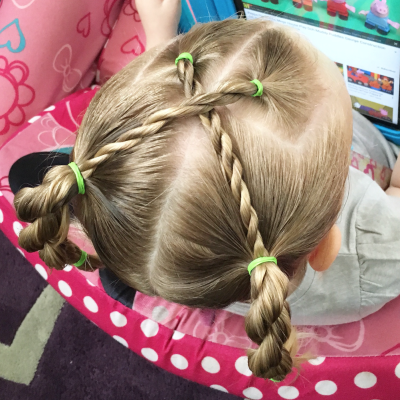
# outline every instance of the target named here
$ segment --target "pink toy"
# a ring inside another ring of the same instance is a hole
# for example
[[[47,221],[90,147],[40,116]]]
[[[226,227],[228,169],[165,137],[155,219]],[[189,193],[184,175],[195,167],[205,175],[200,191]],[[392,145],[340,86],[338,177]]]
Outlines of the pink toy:
[[[340,19],[344,20],[348,20],[348,10],[353,11],[351,12],[355,13],[355,7],[348,5],[345,0],[319,0],[322,1],[327,1],[327,11],[328,15],[335,17],[338,13]]]
[[[366,19],[365,26],[370,29],[376,28],[378,32],[383,35],[387,35],[390,30],[390,25],[394,27],[396,30],[399,29],[400,25],[399,23],[391,21],[388,17],[389,13],[389,9],[386,0],[374,0],[371,4],[370,11],[364,10],[360,11],[359,14],[366,15]]]

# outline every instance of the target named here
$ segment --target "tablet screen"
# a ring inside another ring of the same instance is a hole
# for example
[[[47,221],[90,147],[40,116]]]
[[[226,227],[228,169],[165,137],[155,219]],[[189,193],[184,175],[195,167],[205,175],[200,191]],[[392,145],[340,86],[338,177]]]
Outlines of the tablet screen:
[[[397,129],[399,125],[400,32],[400,0],[330,0],[326,1],[298,0],[251,0],[243,2],[246,19],[265,17],[295,28],[308,38],[310,42],[335,62],[342,73],[353,104],[354,109],[371,118],[376,122]]]

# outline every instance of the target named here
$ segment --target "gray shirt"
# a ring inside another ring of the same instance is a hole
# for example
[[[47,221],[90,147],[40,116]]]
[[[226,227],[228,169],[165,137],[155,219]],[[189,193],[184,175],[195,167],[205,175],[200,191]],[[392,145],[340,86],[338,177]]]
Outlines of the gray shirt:
[[[350,166],[345,202],[337,222],[342,235],[342,244],[338,257],[327,271],[315,272],[308,264],[304,278],[299,286],[288,298],[292,313],[292,321],[294,325],[332,325],[356,321],[378,310],[387,302],[400,295],[400,198],[389,196],[368,176]],[[362,140],[353,140],[356,151],[376,160],[385,166],[393,167],[395,160],[395,148],[391,147],[377,130],[367,121],[367,132],[364,131]],[[228,311],[245,315],[249,308],[249,304],[235,303],[228,307]],[[374,147],[380,153],[378,157],[374,153]],[[386,145],[378,147],[381,141]],[[353,134],[356,138],[356,128]],[[370,141],[366,140],[369,134]],[[368,150],[369,144],[372,149]]]

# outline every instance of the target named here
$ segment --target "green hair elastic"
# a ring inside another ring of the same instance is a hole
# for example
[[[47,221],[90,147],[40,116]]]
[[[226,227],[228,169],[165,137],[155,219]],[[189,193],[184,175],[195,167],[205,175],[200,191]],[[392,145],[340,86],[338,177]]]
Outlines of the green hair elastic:
[[[190,61],[192,65],[193,63],[193,58],[191,54],[186,52],[185,52],[183,53],[182,53],[176,58],[175,63],[177,65],[179,61],[179,60],[186,59]]]
[[[255,84],[257,88],[257,92],[256,93],[251,96],[253,97],[258,97],[262,96],[263,92],[263,86],[261,82],[257,79],[255,79],[250,82],[254,84]]]
[[[275,263],[277,266],[277,259],[274,257],[259,257],[251,262],[248,267],[248,271],[251,276],[251,271],[259,265],[264,263],[271,262]]]
[[[79,267],[83,265],[87,259],[87,253],[85,251],[81,250],[81,256],[78,262],[77,262],[73,264],[75,267]]]
[[[85,186],[83,177],[79,169],[79,168],[75,162],[72,162],[67,165],[73,170],[73,171],[76,177],[78,188],[78,193],[81,194],[85,194]]]

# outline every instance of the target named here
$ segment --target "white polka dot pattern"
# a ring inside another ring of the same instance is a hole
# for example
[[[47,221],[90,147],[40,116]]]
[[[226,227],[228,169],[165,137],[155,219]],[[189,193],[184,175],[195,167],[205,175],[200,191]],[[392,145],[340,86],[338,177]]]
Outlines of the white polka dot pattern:
[[[400,379],[400,363],[396,366],[395,371],[395,373],[396,377]]]
[[[152,337],[158,334],[159,326],[155,321],[148,319],[147,319],[143,321],[140,326],[143,333],[146,337]]]
[[[248,357],[246,356],[242,356],[237,359],[235,363],[235,367],[238,372],[246,376],[251,376],[252,374],[252,373],[248,366]]]
[[[64,281],[60,280],[58,283],[58,286],[61,293],[66,297],[71,297],[72,295],[72,290],[70,286]]]
[[[212,374],[218,373],[220,370],[220,365],[218,361],[214,358],[209,356],[205,357],[204,357],[201,363],[202,366],[205,371]]]
[[[211,385],[210,384],[210,388],[212,388],[223,392],[228,393],[228,390],[226,389],[222,386],[215,384]]]
[[[278,395],[284,399],[290,400],[297,399],[299,396],[299,392],[297,388],[290,386],[282,386],[278,388]]]
[[[317,393],[322,395],[326,395],[326,396],[334,394],[337,390],[337,386],[333,381],[327,380],[323,380],[325,381],[321,381],[316,384],[315,389]]]
[[[97,313],[99,310],[97,303],[93,300],[93,298],[89,296],[85,296],[83,300],[85,307],[90,311],[94,313]]]
[[[70,265],[66,265],[63,270],[63,271],[68,272],[69,272],[74,268]]]
[[[155,350],[154,350],[150,348],[143,348],[141,351],[142,355],[147,359],[153,362],[159,361],[158,360],[158,355]]]
[[[48,275],[46,270],[42,265],[38,264],[36,264],[35,267],[36,271],[41,275],[43,279],[47,280],[48,279]]]
[[[152,313],[152,319],[158,322],[160,322],[164,320],[168,315],[168,310],[163,306],[157,306],[153,308]]]
[[[128,348],[129,347],[127,341],[121,337],[117,335],[114,335],[113,338],[118,342]]]
[[[377,378],[373,373],[369,372],[362,372],[358,374],[357,374],[354,380],[355,385],[359,387],[359,388],[366,389],[373,387],[377,382]]]
[[[113,311],[110,315],[110,318],[113,324],[117,327],[123,327],[127,324],[127,320],[126,316],[117,311]]]
[[[323,357],[316,357],[318,358],[308,360],[308,362],[312,365],[316,366],[322,364],[325,360],[327,358]]]
[[[250,387],[244,390],[243,391],[243,395],[252,400],[259,400],[263,398],[262,392],[258,389],[254,387]]]
[[[181,355],[177,354],[175,354],[171,356],[171,363],[174,364],[172,365],[178,369],[183,370],[184,370],[188,368],[188,362],[186,358]]]
[[[55,105],[52,105],[50,106],[43,111],[51,111],[55,110],[56,106],[55,108]]]
[[[14,233],[15,233],[18,238],[21,231],[23,228],[20,222],[16,221],[13,223],[13,227]]]
[[[186,335],[182,333],[177,331],[174,331],[172,338],[174,340],[179,340],[181,339]]]
[[[0,223],[3,223],[4,219],[4,216],[2,211],[0,208]]]

